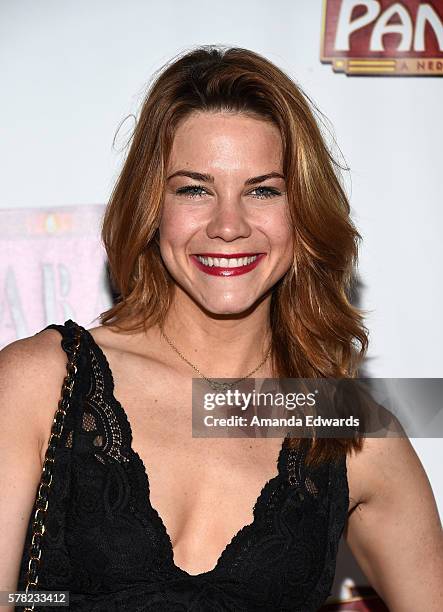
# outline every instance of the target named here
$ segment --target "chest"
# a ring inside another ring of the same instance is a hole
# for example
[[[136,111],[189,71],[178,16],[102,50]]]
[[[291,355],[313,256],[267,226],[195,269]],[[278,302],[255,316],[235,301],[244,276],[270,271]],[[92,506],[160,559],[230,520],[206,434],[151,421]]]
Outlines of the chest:
[[[192,574],[206,571],[213,568],[222,551],[238,531],[253,521],[253,508],[265,484],[278,475],[277,462],[283,439],[277,438],[262,439],[242,438],[192,438],[192,379],[178,380],[165,371],[128,369],[117,361],[113,365],[115,385],[114,393],[125,412],[132,429],[132,449],[138,453],[148,477],[150,502],[159,514],[171,541],[175,564]]]

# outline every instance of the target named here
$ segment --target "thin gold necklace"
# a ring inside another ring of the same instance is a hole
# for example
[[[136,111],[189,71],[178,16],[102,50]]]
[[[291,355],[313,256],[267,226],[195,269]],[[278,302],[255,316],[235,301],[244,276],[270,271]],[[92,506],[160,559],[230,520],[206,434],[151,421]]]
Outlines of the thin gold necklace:
[[[203,379],[207,381],[211,388],[215,391],[226,391],[232,388],[233,386],[249,377],[253,374],[266,362],[270,355],[272,346],[271,344],[264,358],[259,365],[246,375],[230,383],[222,383],[211,379],[207,377],[199,370],[197,366],[193,364],[185,357],[168,337],[160,326],[161,334],[175,352],[179,355],[181,359],[194,369]]]

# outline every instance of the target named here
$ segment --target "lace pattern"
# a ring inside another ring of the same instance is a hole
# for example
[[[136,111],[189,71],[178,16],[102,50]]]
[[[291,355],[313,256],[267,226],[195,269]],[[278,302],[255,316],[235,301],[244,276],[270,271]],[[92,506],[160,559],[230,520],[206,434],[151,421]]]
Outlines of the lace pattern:
[[[133,612],[152,610],[193,610],[272,611],[285,610],[314,612],[327,598],[334,576],[338,543],[346,521],[349,498],[345,457],[337,464],[326,464],[314,469],[305,466],[303,446],[292,451],[283,444],[277,459],[277,473],[263,487],[253,507],[253,521],[240,529],[226,546],[212,570],[194,576],[175,565],[171,540],[160,516],[149,500],[149,477],[141,459],[132,447],[132,431],[124,409],[114,396],[114,383],[111,370],[105,356],[88,331],[84,328],[78,372],[79,383],[65,421],[65,427],[57,452],[45,536],[43,540],[39,588],[47,590],[68,590],[70,594],[70,609],[80,611]],[[48,326],[62,333],[62,343],[69,341],[76,324],[69,319],[64,326]],[[18,588],[24,584],[30,528],[29,524],[20,571]]]

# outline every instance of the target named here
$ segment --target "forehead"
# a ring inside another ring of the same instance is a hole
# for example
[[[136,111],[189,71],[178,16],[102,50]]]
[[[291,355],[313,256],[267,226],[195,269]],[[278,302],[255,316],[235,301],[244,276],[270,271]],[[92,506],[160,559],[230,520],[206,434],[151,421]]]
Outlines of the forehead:
[[[169,167],[175,170],[176,166],[193,168],[193,170],[204,171],[210,168],[231,170],[261,166],[265,172],[281,169],[282,161],[282,145],[280,133],[277,127],[269,121],[252,117],[244,114],[223,112],[194,112],[183,120],[176,129],[169,161]]]

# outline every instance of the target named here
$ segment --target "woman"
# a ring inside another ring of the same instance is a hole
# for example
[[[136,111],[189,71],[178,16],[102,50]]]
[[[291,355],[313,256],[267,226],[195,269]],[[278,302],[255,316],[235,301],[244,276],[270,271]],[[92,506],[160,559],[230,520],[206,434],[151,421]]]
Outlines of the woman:
[[[2,352],[2,486],[0,583],[3,589],[26,588],[34,496],[50,438],[51,423],[65,373],[66,358],[78,349],[72,396],[56,451],[43,537],[33,555],[38,557],[38,589],[69,590],[71,610],[303,610],[316,611],[328,596],[333,579],[338,541],[342,532],[371,583],[394,612],[441,609],[442,541],[439,519],[429,482],[411,445],[406,439],[304,440],[191,438],[191,377],[202,376],[213,389],[213,377],[355,377],[367,347],[367,336],[361,314],[347,299],[359,236],[349,217],[349,205],[305,95],[280,69],[250,50],[203,47],[183,55],[167,66],[152,84],[133,135],[131,146],[105,215],[103,233],[112,279],[120,297],[115,306],[101,315],[101,325],[86,332],[71,321],[10,345]]]

